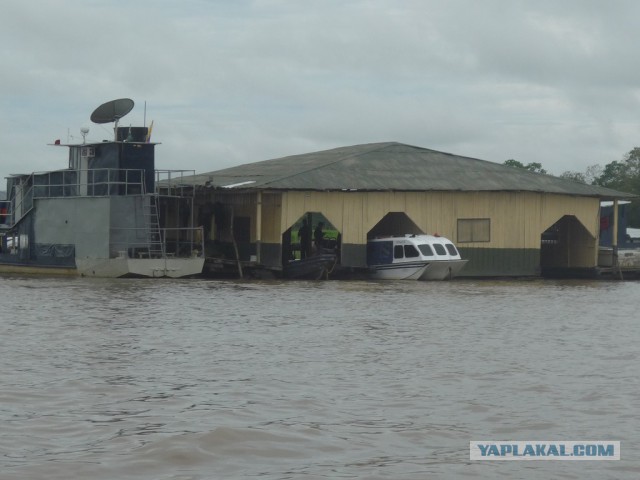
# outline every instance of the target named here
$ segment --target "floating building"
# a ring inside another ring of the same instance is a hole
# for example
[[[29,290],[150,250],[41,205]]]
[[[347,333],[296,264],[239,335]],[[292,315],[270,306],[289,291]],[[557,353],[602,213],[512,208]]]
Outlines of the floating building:
[[[301,246],[297,233],[303,220],[316,224],[322,220],[338,255],[338,268],[343,271],[358,271],[367,267],[366,245],[368,240],[380,235],[437,234],[453,240],[468,263],[461,276],[528,276],[564,273],[589,274],[597,271],[600,227],[600,206],[602,201],[630,200],[634,195],[486,161],[393,142],[351,146],[251,163],[195,176],[189,180],[196,184],[196,213],[199,223],[205,227],[206,249],[208,260],[224,259],[280,271],[290,258],[299,258]]]

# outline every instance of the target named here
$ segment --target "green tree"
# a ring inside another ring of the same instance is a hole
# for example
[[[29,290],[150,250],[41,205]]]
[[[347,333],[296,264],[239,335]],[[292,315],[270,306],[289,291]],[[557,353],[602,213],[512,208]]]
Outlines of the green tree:
[[[566,171],[561,174],[560,177],[561,178],[572,180],[582,183],[593,185],[596,184],[595,180],[602,175],[603,169],[601,166],[596,164],[588,167],[584,173],[576,171]]]
[[[611,162],[604,167],[600,175],[595,178],[593,183],[599,185],[632,194],[640,195],[640,147],[636,147],[629,152],[625,156],[622,161],[615,161]],[[640,202],[634,199],[628,209],[629,214],[627,224],[634,227],[640,226]]]
[[[585,174],[586,183],[593,185],[596,184],[595,181],[601,174],[602,176],[603,168],[601,165],[595,164],[587,167]]]
[[[587,180],[585,174],[580,172],[574,171],[564,171],[560,176],[560,178],[576,181],[577,182],[586,184]]]
[[[541,164],[536,162],[532,162],[525,165],[518,161],[513,159],[509,159],[504,162],[504,165],[512,167],[519,168],[530,171],[536,173],[546,174],[548,172],[544,169],[543,169]]]
[[[596,180],[596,184],[632,193],[636,193],[640,194],[640,147],[637,147],[627,153],[622,161],[614,161],[606,165],[603,170],[601,175]]]

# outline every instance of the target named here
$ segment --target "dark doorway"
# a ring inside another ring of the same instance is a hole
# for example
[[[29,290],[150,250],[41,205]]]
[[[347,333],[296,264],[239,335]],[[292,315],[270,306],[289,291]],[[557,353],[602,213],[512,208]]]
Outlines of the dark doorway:
[[[283,264],[293,260],[298,260],[307,258],[324,253],[333,253],[338,255],[338,263],[341,241],[341,234],[329,220],[321,212],[307,212],[300,217],[290,228],[285,231],[282,237],[282,258]]]
[[[367,234],[367,239],[371,239],[376,237],[393,236],[402,236],[406,234],[423,234],[424,232],[403,212],[390,212],[383,217]]]

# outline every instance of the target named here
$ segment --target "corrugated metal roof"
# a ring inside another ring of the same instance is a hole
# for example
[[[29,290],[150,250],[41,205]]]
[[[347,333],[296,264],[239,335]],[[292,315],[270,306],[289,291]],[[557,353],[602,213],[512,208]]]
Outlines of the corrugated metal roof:
[[[308,190],[415,191],[530,191],[616,199],[632,198],[636,196],[602,187],[589,185],[491,162],[393,142],[350,146],[257,162],[197,175],[193,179],[197,185],[210,185],[214,187],[244,190],[264,189],[277,190]]]

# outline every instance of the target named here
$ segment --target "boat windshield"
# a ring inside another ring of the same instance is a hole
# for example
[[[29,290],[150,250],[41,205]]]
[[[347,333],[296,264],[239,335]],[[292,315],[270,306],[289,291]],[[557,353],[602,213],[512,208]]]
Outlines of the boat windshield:
[[[437,243],[436,242],[433,246],[437,254],[443,256],[447,255],[447,252],[442,244]]]
[[[457,250],[453,244],[449,243],[445,245],[450,255],[454,256],[458,256],[459,254]]]
[[[421,244],[417,246],[421,252],[424,256],[432,256],[434,255],[433,251],[430,246],[431,245],[425,244]]]

